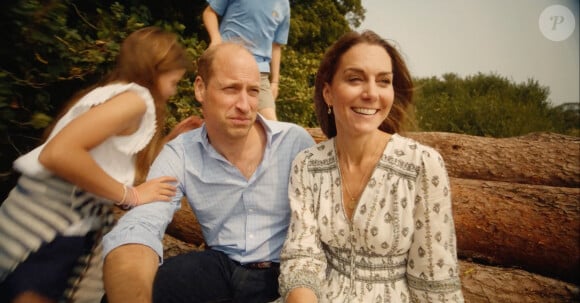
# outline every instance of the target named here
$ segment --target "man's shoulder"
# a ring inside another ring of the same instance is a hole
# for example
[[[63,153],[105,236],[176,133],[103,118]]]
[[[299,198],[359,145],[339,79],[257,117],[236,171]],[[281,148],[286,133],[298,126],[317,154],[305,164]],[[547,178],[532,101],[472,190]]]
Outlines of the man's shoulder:
[[[279,134],[283,134],[293,136],[307,138],[312,139],[312,137],[305,128],[297,124],[289,122],[279,121],[272,121],[270,120],[266,123],[271,130],[273,135]]]
[[[179,148],[184,148],[185,145],[190,144],[200,143],[202,141],[202,137],[203,127],[199,127],[194,129],[185,131],[177,136],[166,144],[167,145],[176,148],[181,147]]]

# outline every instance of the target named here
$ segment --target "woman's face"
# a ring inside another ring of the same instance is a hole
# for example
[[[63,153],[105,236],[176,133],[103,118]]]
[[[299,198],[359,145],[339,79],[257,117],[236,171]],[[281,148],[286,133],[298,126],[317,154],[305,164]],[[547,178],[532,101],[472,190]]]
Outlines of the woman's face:
[[[338,134],[344,134],[358,136],[375,131],[388,116],[394,100],[393,73],[391,59],[385,49],[380,46],[362,43],[354,46],[342,55],[338,67],[332,79],[332,83],[326,83],[323,92],[324,100],[333,109]]]

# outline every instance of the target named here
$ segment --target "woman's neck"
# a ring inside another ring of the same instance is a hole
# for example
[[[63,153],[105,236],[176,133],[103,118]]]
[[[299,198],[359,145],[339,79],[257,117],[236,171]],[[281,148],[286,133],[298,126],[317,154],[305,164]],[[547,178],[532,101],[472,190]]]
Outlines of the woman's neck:
[[[339,133],[335,138],[335,142],[337,151],[347,166],[360,166],[365,162],[375,157],[376,151],[378,148],[381,152],[385,147],[391,135],[379,130],[366,136],[360,136],[356,137],[352,136],[341,136]]]

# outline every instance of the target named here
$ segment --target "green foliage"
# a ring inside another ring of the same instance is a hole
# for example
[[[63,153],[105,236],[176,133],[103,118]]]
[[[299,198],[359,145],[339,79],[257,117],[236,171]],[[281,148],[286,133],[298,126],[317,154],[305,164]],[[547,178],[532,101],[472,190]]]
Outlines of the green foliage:
[[[320,58],[320,54],[312,53],[303,53],[290,49],[286,49],[283,53],[283,57],[281,62],[280,92],[277,101],[277,114],[282,121],[291,121],[300,125],[310,127],[314,127],[318,124],[314,113],[312,96],[314,91],[314,79]]]
[[[113,64],[121,42],[130,32],[147,25],[157,25],[178,33],[193,59],[197,58],[207,47],[208,37],[201,21],[201,13],[207,5],[205,1],[109,0],[8,0],[0,2],[0,25],[3,30],[4,47],[0,48],[0,181],[11,175],[10,168],[14,159],[37,145],[43,131],[72,94],[103,76]],[[427,131],[445,131],[485,136],[502,137],[515,136],[538,131],[549,131],[580,136],[580,104],[552,107],[547,98],[549,90],[533,80],[517,84],[501,76],[480,74],[464,78],[450,73],[440,78],[416,79],[417,88],[415,116],[420,129]],[[363,19],[365,12],[360,0],[291,0],[292,13],[289,43],[284,47],[277,110],[280,120],[293,122],[306,127],[317,127],[312,100],[314,79],[320,58],[328,46],[344,33],[358,26]],[[194,98],[193,87],[194,75],[188,75],[181,82],[177,94],[169,101],[168,129],[190,115],[201,115],[199,105]]]
[[[293,49],[306,53],[322,53],[333,42],[344,33],[354,28],[358,27],[364,18],[364,11],[359,0],[340,1],[336,0],[330,0],[308,1],[304,0],[302,1],[292,1],[291,4],[292,13],[291,18],[291,28],[288,45]]]
[[[128,34],[139,28],[149,25],[157,25],[180,34],[186,27],[177,21],[153,21],[149,9],[145,6],[136,4],[127,6],[115,1],[104,7],[100,1],[53,0],[49,1],[21,0],[12,2],[4,2],[0,8],[0,21],[5,33],[5,46],[0,51],[0,160],[0,177],[3,181],[11,175],[10,171],[13,159],[30,150],[38,144],[43,132],[73,93],[93,83],[105,74],[113,65],[121,43]],[[180,104],[192,104],[193,95],[184,86],[174,100],[175,104],[170,107],[171,119],[180,118],[189,113],[177,108],[186,108]],[[193,58],[197,57],[206,46],[193,37],[182,40]]]
[[[549,88],[540,86],[538,82],[530,79],[525,83],[516,84],[501,76],[479,74],[463,79],[454,74],[446,74],[440,79],[434,77],[415,81],[417,86],[416,103],[418,124],[421,129],[427,131],[441,131],[461,133],[481,136],[502,137],[516,136],[533,132],[544,131],[561,132],[567,129],[574,129],[570,125],[565,126],[558,122],[556,117],[564,114],[550,106],[548,100]]]

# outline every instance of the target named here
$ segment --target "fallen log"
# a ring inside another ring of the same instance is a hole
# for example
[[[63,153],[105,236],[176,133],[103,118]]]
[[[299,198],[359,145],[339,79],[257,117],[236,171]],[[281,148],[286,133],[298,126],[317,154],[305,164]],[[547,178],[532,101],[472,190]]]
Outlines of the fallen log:
[[[202,233],[201,228],[197,219],[186,199],[185,198],[180,202],[182,202],[181,207],[174,215],[172,222],[167,226],[166,233],[176,238],[197,246],[201,246],[205,245],[205,241]]]
[[[519,269],[487,266],[467,261],[460,261],[460,275],[465,303],[547,303],[580,302],[580,290],[578,286],[573,284],[532,273]]]
[[[580,188],[554,187],[512,183],[451,178],[452,197],[457,239],[458,253],[460,257],[476,260],[481,263],[508,267],[515,266],[536,273],[570,282],[579,282],[580,262],[580,215],[579,206]]]
[[[561,187],[580,187],[580,138],[550,133],[542,133],[510,138],[492,138],[440,132],[421,132],[419,133],[410,133],[409,136],[417,141],[435,148],[443,155],[450,175],[457,178],[487,180],[528,184],[545,185]]]

